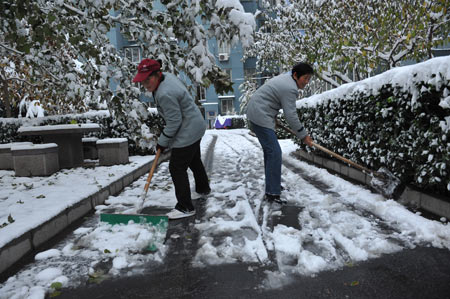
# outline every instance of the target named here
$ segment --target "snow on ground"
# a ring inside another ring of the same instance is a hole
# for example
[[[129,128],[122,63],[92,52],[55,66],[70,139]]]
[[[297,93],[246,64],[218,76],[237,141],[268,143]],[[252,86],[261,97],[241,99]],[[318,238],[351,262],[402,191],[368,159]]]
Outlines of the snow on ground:
[[[262,201],[264,194],[264,177],[262,151],[256,138],[249,135],[247,129],[235,130],[208,130],[201,144],[203,157],[212,139],[217,136],[210,177],[213,192],[207,197],[205,217],[195,220],[195,228],[200,231],[199,247],[192,262],[195,267],[241,262],[259,264],[263,267],[275,264],[275,270],[265,270],[266,278],[262,283],[263,287],[272,288],[284,286],[298,275],[314,275],[322,271],[341,268],[362,261],[421,245],[450,248],[450,225],[426,219],[412,212],[395,202],[330,174],[326,171],[298,160],[288,154],[297,149],[291,140],[281,140],[283,159],[287,164],[283,167],[283,185],[288,189],[281,194],[289,203],[288,209],[298,212],[298,225],[293,227],[282,224],[271,225],[273,217],[282,217],[285,210]],[[158,240],[159,251],[155,253],[146,253],[145,248],[148,243],[161,238],[156,231],[134,224],[113,227],[100,223],[96,214],[87,220],[83,225],[54,247],[35,256],[35,262],[27,266],[0,286],[0,298],[43,298],[44,294],[55,291],[58,286],[76,286],[87,281],[97,282],[114,275],[131,275],[151,270],[152,266],[163,263],[167,248]],[[12,175],[2,171],[0,183],[9,189],[4,201],[11,197],[24,201],[23,205],[36,201],[39,194],[51,194],[58,187],[59,204],[70,205],[75,199],[62,192],[66,188],[80,196],[96,181],[103,183],[110,173],[117,175],[117,171],[100,171],[89,172],[91,181],[83,181],[78,173],[70,172],[58,175],[58,180],[41,182],[26,181],[16,182],[16,188],[10,187]],[[176,202],[167,162],[158,166],[143,206],[161,206],[172,208]],[[147,176],[143,176],[117,196],[110,196],[104,206],[97,206],[97,214],[112,208],[119,213],[134,213],[141,204],[141,196]],[[48,213],[35,213],[30,219],[36,222],[38,217],[49,218]],[[35,185],[29,191],[24,183]],[[29,196],[16,197],[25,192]],[[192,177],[190,188],[194,188]]]
[[[105,186],[118,179],[124,175],[152,160],[154,156],[132,156],[129,164],[109,166],[110,167],[101,166],[94,168],[83,168],[63,169],[48,177],[14,177],[14,171],[0,170],[0,184],[1,188],[0,199],[0,225],[5,224],[0,230],[0,247],[17,237],[50,219],[74,204],[98,191]]]

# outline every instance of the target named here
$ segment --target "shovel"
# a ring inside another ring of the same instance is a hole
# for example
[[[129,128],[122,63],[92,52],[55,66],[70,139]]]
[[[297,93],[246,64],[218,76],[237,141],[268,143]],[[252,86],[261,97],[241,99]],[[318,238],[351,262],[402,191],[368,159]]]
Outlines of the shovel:
[[[108,223],[112,225],[119,224],[127,224],[131,221],[142,224],[147,224],[156,227],[164,236],[168,226],[168,216],[164,215],[156,215],[134,214],[100,214],[100,221]],[[142,201],[138,210],[141,211],[143,207],[146,195],[160,156],[162,151],[159,148],[156,154],[151,168],[144,188],[144,192],[141,196]],[[150,243],[147,250],[152,251],[156,251],[157,247],[154,243]]]
[[[142,195],[141,196],[142,201],[140,206],[139,210],[142,210],[145,200],[149,187],[150,183],[157,165],[158,163],[159,158],[161,154],[161,149],[158,149],[155,156],[152,166],[148,175],[146,183],[144,187],[144,191]]]
[[[370,183],[373,188],[378,192],[389,198],[391,197],[396,198],[402,191],[404,187],[400,180],[393,175],[386,167],[382,167],[377,171],[372,170],[367,168],[352,161],[343,157],[336,153],[312,141],[312,145],[316,148],[354,167],[372,175],[372,179]],[[292,135],[296,136],[294,131],[277,122],[276,125]]]

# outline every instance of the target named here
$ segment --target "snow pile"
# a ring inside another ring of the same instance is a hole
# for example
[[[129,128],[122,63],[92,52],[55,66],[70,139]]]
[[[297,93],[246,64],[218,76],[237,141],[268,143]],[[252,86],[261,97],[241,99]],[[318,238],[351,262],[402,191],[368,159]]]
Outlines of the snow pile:
[[[100,223],[95,227],[81,227],[73,232],[72,241],[68,242],[63,248],[53,249],[38,253],[35,257],[37,264],[32,268],[27,269],[8,279],[0,290],[0,298],[44,298],[46,292],[52,293],[56,282],[62,287],[75,287],[82,281],[88,279],[103,279],[107,277],[137,271],[141,265],[147,265],[150,261],[161,263],[166,252],[164,243],[165,233],[160,227],[146,224],[136,224],[131,222],[126,225],[112,225],[105,223]],[[159,249],[156,253],[150,253],[146,250],[153,244]],[[103,264],[110,264],[109,269]]]

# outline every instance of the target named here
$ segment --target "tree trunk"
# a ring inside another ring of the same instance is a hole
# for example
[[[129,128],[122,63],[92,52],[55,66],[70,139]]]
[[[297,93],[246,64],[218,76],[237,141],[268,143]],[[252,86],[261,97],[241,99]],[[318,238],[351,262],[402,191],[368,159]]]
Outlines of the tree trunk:
[[[0,78],[0,83],[2,88],[3,94],[3,100],[6,111],[6,116],[7,118],[11,118],[12,117],[11,112],[11,108],[10,103],[8,86],[6,78],[6,75],[3,69]]]

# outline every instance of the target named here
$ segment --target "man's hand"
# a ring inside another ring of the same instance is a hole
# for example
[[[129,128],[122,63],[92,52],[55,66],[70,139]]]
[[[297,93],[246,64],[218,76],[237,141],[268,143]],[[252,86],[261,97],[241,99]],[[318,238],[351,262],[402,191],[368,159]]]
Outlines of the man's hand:
[[[313,142],[312,138],[308,135],[301,140],[306,144],[311,147],[313,146],[312,143]]]
[[[162,146],[158,144],[156,145],[156,149],[162,151],[160,152],[164,152],[166,149],[167,148]]]

